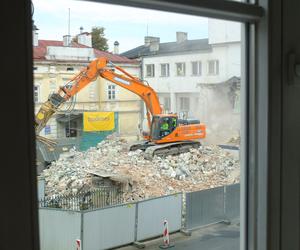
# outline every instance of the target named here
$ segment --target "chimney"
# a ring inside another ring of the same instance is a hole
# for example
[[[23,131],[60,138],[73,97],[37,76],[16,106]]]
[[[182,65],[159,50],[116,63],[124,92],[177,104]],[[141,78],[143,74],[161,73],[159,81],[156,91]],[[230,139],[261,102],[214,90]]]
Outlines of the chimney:
[[[83,32],[83,27],[80,27],[80,34],[77,35],[78,40],[76,41],[80,44],[90,47],[92,47],[92,40],[91,33],[85,32]]]
[[[35,24],[34,25],[34,20],[33,22],[32,30],[33,34],[33,39],[32,37],[33,41],[33,46],[38,46],[38,35],[37,30],[39,30]]]
[[[176,32],[176,41],[177,43],[181,43],[187,40],[188,40],[187,37],[188,33],[186,32]]]
[[[144,38],[145,44],[145,46],[149,47],[149,49],[151,52],[158,51],[159,49],[160,38],[158,37],[147,36]]]
[[[114,54],[119,54],[119,43],[120,42],[116,41],[114,43]]]
[[[63,46],[70,46],[71,44],[71,36],[69,35],[64,35],[63,38]]]

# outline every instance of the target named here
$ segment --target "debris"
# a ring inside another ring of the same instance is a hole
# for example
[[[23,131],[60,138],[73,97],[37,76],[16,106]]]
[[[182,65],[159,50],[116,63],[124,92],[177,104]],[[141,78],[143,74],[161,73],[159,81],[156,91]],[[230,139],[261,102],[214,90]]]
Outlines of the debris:
[[[154,156],[152,160],[146,160],[144,157],[144,152],[140,150],[128,152],[128,144],[124,139],[120,139],[114,136],[112,136],[106,140],[99,143],[97,147],[93,147],[84,152],[80,152],[73,148],[66,152],[61,154],[59,159],[51,164],[49,168],[43,171],[42,175],[45,177],[46,189],[46,196],[75,193],[80,192],[105,185],[122,185],[124,192],[124,198],[128,201],[133,201],[179,192],[183,192],[194,191],[224,185],[231,184],[239,182],[240,168],[238,160],[233,158],[231,154],[217,146],[201,146],[196,149],[190,149],[190,152],[164,158]]]

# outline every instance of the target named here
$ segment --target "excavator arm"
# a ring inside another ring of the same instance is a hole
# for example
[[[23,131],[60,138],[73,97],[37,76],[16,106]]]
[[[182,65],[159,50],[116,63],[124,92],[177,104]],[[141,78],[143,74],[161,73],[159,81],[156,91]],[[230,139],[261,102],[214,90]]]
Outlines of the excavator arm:
[[[139,79],[133,76],[120,67],[117,66],[110,62],[105,57],[101,57],[94,60],[83,70],[69,81],[65,86],[61,87],[58,92],[51,95],[48,99],[41,107],[36,116],[36,132],[37,136],[39,133],[45,126],[49,120],[62,104],[74,96],[90,83],[97,79],[99,76],[116,84],[138,95],[145,103],[147,110],[148,125],[151,126],[151,117],[162,113],[162,109],[160,105],[158,97],[155,91],[150,86],[145,84]],[[121,73],[115,73],[116,70]]]

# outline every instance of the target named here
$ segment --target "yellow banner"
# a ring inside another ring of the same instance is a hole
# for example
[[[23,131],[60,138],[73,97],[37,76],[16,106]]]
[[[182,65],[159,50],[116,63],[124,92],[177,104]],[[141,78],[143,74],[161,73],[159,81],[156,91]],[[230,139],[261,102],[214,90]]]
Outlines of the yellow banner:
[[[115,126],[114,121],[114,112],[84,112],[83,118],[83,130],[88,132],[93,131],[106,131],[113,130]]]

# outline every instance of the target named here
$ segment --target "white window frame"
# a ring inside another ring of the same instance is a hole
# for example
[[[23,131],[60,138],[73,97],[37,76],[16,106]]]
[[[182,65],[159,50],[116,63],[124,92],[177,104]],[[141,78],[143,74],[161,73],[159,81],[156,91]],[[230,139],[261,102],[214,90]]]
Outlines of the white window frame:
[[[184,62],[177,62],[176,64],[175,62],[176,68],[176,76],[177,76],[181,77],[186,75],[186,63]],[[181,68],[183,68],[183,72],[181,73],[179,73],[179,67],[180,65],[184,66]]]
[[[107,87],[107,99],[111,101],[116,100],[116,85],[114,84],[108,84]]]
[[[171,106],[171,98],[169,96],[165,96],[163,97],[164,103],[164,110],[170,112]]]
[[[160,63],[160,68],[161,72],[160,77],[169,77],[170,75],[170,67],[169,63],[162,63],[161,65]],[[165,67],[165,74],[163,74],[163,67]]]
[[[218,59],[214,59],[212,60],[208,60],[207,65],[208,75],[219,75],[219,61]]]
[[[189,111],[191,102],[190,98],[185,96],[181,96],[180,98],[179,96],[179,107],[180,111]]]
[[[192,61],[191,64],[191,75],[194,76],[201,76],[202,74],[202,61]],[[196,64],[196,70],[197,68],[196,72],[197,71],[195,74],[194,69],[194,64]]]
[[[145,64],[145,77],[155,77],[155,65],[153,64]]]

